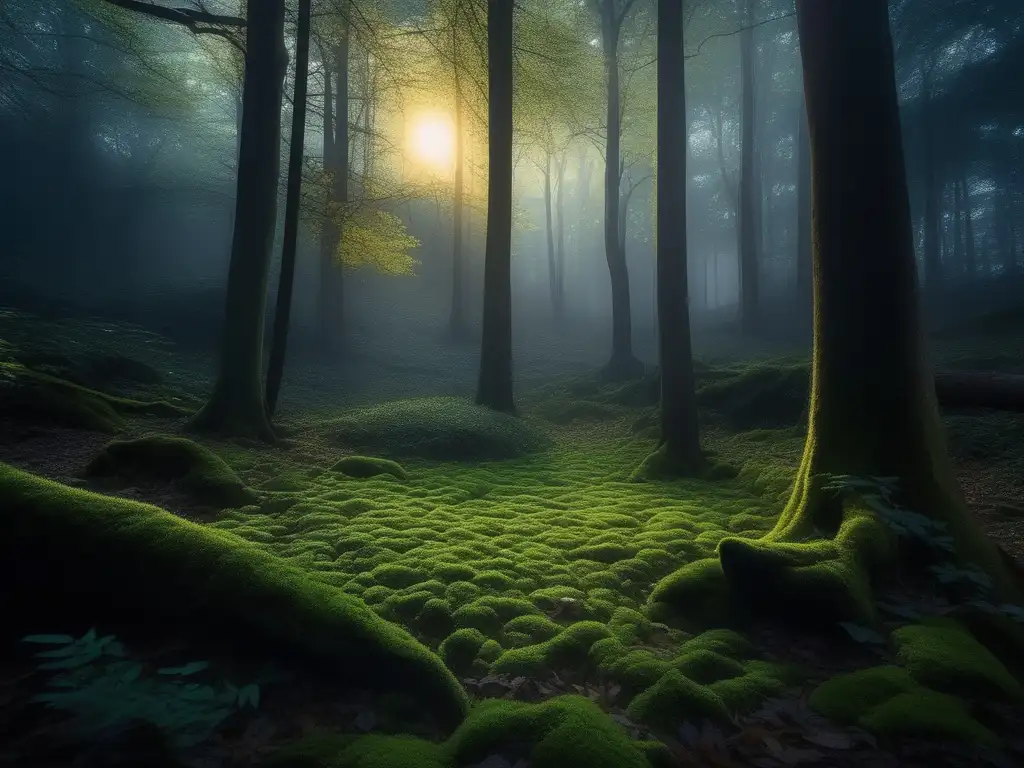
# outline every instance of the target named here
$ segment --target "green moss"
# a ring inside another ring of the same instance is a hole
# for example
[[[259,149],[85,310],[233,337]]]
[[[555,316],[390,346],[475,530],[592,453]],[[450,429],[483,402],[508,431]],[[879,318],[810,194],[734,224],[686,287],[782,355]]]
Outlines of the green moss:
[[[758,363],[736,370],[731,376],[706,383],[697,390],[698,405],[714,411],[717,417],[736,429],[745,430],[761,427],[787,426],[798,422],[805,416],[810,392],[810,366],[806,363]]]
[[[351,477],[363,479],[383,475],[388,475],[403,481],[408,479],[408,474],[402,466],[394,461],[377,457],[355,456],[346,456],[336,462],[329,470],[340,473]]]
[[[730,714],[721,698],[706,687],[696,683],[675,670],[669,670],[653,686],[634,698],[627,708],[627,713],[633,720],[644,723],[652,727],[672,732],[686,720],[697,721],[706,719],[719,723],[729,723]]]
[[[912,737],[946,741],[960,741],[998,747],[999,740],[995,735],[972,717],[962,702],[951,696],[919,687],[914,690],[899,694],[875,707],[859,719],[858,724],[870,732],[891,738]]]
[[[239,506],[255,503],[258,499],[242,482],[224,460],[201,445],[183,437],[155,434],[136,439],[110,442],[90,461],[86,468],[87,475],[130,481],[140,479],[178,483],[202,502],[218,505]]]
[[[819,685],[811,694],[808,701],[810,707],[834,722],[845,725],[855,724],[860,718],[876,707],[900,694],[914,691],[919,687],[905,668],[893,666],[878,666],[835,677]]]
[[[708,689],[721,698],[727,709],[734,713],[747,713],[754,710],[767,698],[782,695],[791,684],[796,682],[798,677],[793,671],[783,666],[758,660],[753,660],[746,663],[738,676],[720,679],[709,684]]]
[[[523,456],[542,449],[548,445],[547,439],[523,420],[474,405],[462,399],[433,397],[396,401],[351,411],[332,424],[332,431],[339,443],[396,457],[419,457],[443,460],[469,460],[504,459]]]
[[[595,622],[583,621],[570,626],[549,640],[535,645],[507,650],[504,654],[495,661],[492,668],[495,673],[507,673],[516,675],[541,676],[552,670],[576,667],[585,662],[594,643],[603,638],[610,636],[610,631],[605,625]]]
[[[454,625],[449,604],[446,600],[439,598],[431,598],[424,603],[417,617],[417,622],[421,630],[433,637],[442,637],[447,635],[452,629]]]
[[[479,763],[489,755],[517,745],[526,745],[529,750],[528,758],[533,768],[650,768],[643,747],[634,743],[622,729],[589,700],[574,696],[563,696],[533,705],[501,700],[486,701],[474,708],[470,716],[445,745],[444,751],[453,766],[466,766]]]
[[[452,613],[452,618],[456,626],[475,628],[489,635],[496,634],[502,625],[499,614],[492,608],[474,603],[461,607]]]
[[[146,402],[109,395],[43,372],[33,370],[19,363],[1,362],[0,367],[0,413],[3,417],[21,422],[96,431],[111,434],[121,430],[126,426],[122,416],[136,414],[170,417],[185,415],[186,411],[167,402]]]
[[[343,682],[379,690],[409,690],[419,696],[425,707],[449,726],[461,719],[467,703],[465,693],[439,659],[400,628],[376,618],[360,601],[297,570],[233,534],[190,523],[155,507],[69,488],[0,464],[0,513],[5,536],[0,537],[0,570],[4,578],[18,581],[22,588],[4,593],[5,631],[16,637],[50,627],[99,625],[136,635],[147,632],[163,638],[170,631],[244,646],[250,653],[261,647],[302,658]]]
[[[370,734],[361,737],[344,749],[333,763],[336,768],[422,768],[447,768],[451,765],[444,758],[441,746],[412,736],[386,736]]]
[[[508,621],[503,628],[503,633],[521,633],[530,638],[536,643],[548,640],[561,632],[563,628],[545,616],[537,614],[527,614],[518,616]]]
[[[474,628],[463,628],[457,630],[447,637],[441,644],[438,651],[445,664],[453,671],[460,674],[468,671],[475,660],[481,648],[487,639],[480,631]]]
[[[481,647],[478,653],[478,658],[488,663],[492,662],[499,658],[503,652],[502,646],[496,640],[487,640]]]
[[[340,753],[354,740],[352,736],[321,728],[317,728],[274,752],[267,758],[265,765],[269,768],[333,768]]]
[[[708,651],[737,660],[749,659],[756,654],[756,649],[750,641],[736,631],[724,628],[719,628],[706,631],[686,641],[680,648],[680,653],[685,654],[697,651]]]
[[[673,667],[698,684],[706,684],[728,678],[736,677],[743,674],[743,665],[737,661],[708,650],[696,650],[685,652],[673,660]]]
[[[557,398],[544,401],[536,409],[538,414],[544,419],[553,423],[563,425],[578,421],[608,421],[618,418],[620,414],[617,410],[605,404],[586,400]]]
[[[1006,699],[1017,701],[1024,699],[1024,691],[1020,684],[998,659],[961,627],[954,624],[950,626],[910,625],[896,630],[891,634],[897,650],[897,658],[910,672],[914,679],[929,687],[946,692]]]

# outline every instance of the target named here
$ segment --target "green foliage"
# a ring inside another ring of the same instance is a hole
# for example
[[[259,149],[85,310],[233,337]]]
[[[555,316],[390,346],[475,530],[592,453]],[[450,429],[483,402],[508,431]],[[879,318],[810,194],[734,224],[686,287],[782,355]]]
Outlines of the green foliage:
[[[412,275],[417,262],[409,253],[420,245],[419,240],[408,233],[404,222],[397,216],[389,212],[373,208],[361,207],[349,213],[344,219],[344,233],[340,241],[337,259],[346,268],[358,268],[368,266],[383,274],[392,275]]]
[[[246,707],[258,708],[260,700],[260,686],[254,683],[238,688],[226,682],[215,685],[197,683],[187,679],[210,668],[207,661],[194,662],[178,667],[157,669],[156,676],[144,674],[143,665],[129,658],[125,648],[111,635],[101,636],[93,629],[78,639],[65,635],[30,635],[23,638],[23,642],[54,647],[34,654],[38,671],[54,673],[48,681],[49,690],[33,697],[32,701],[73,714],[73,725],[83,737],[98,733],[105,729],[132,720],[142,720],[159,728],[176,748],[186,748],[206,740],[222,722],[235,712]]]

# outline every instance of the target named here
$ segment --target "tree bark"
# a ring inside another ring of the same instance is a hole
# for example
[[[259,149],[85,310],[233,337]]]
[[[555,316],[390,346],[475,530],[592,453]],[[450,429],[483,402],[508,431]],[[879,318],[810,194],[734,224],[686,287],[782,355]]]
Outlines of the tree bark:
[[[465,339],[468,335],[465,321],[463,276],[464,270],[463,258],[464,182],[465,151],[463,131],[461,82],[457,55],[453,63],[454,85],[454,145],[453,200],[452,271],[452,292],[449,331],[452,338],[456,340]],[[453,19],[453,51],[456,50],[457,14]],[[454,7],[456,15],[458,11],[458,2]]]
[[[686,171],[687,133],[683,47],[683,7],[677,0],[660,0],[657,4],[657,246],[657,303],[659,334],[659,357],[661,382],[660,415],[661,432],[659,450],[662,468],[674,474],[695,474],[704,464],[701,450],[690,332],[687,256],[687,175]]]
[[[929,294],[933,295],[938,291],[943,277],[942,270],[939,213],[939,189],[935,171],[936,159],[935,137],[931,116],[931,66],[930,62],[922,69],[922,108],[926,116],[922,122],[924,134],[923,140],[925,201],[924,212],[924,278],[925,286]]]
[[[563,322],[565,314],[565,240],[564,213],[564,187],[567,153],[564,149],[558,158],[556,174],[556,198],[555,202],[556,216],[556,285],[554,311],[556,321]]]
[[[287,67],[287,54],[284,42],[284,0],[249,0],[247,6],[248,23],[243,98],[244,109],[240,146],[234,230],[226,296],[225,319],[217,376],[210,398],[190,423],[195,429],[271,439],[275,437],[267,417],[262,382],[265,313],[270,262],[275,229],[280,161],[280,124],[284,78]]]
[[[513,119],[513,32],[514,0],[491,0],[488,6],[488,79],[489,88],[488,113],[489,145],[488,212],[486,238],[483,307],[483,327],[479,376],[476,403],[501,412],[514,413],[512,362],[511,260]]]
[[[740,330],[746,336],[756,335],[758,329],[759,282],[758,237],[761,225],[757,220],[757,211],[754,142],[755,125],[754,102],[754,54],[752,20],[752,0],[745,0],[745,26],[740,35],[741,73],[741,109],[742,113],[741,132],[741,164],[739,186],[738,224],[740,229],[739,237],[740,297]]]
[[[552,157],[550,151],[545,151],[545,166],[542,172],[543,180],[543,196],[545,211],[545,229],[549,279],[549,290],[553,317],[557,317],[558,291],[558,285],[553,214],[552,167]]]
[[[801,308],[801,320],[810,323],[813,293],[812,218],[811,202],[812,198],[812,178],[810,141],[805,102],[801,99],[798,128],[797,233],[797,281],[798,304]]]
[[[796,0],[814,171],[814,353],[808,433],[802,462],[790,501],[767,540],[793,542],[821,530],[836,533],[836,547],[861,548],[844,561],[863,567],[912,568],[912,561],[869,548],[867,537],[844,537],[843,524],[854,525],[848,508],[839,520],[819,489],[818,475],[897,478],[899,486],[898,502],[906,508],[945,523],[961,559],[988,569],[1002,590],[1014,589],[995,548],[969,515],[953,474],[940,424],[934,384],[919,316],[918,287],[886,0],[861,0],[857,4]],[[755,573],[759,561],[741,541],[726,541],[719,548],[726,577],[753,577],[764,590],[778,587],[779,569]],[[861,602],[862,609],[870,614],[874,608]],[[839,598],[825,611],[839,608]],[[849,589],[849,581],[833,586]]]
[[[619,195],[621,127],[620,77],[617,51],[622,20],[634,1],[624,0],[622,11],[618,11],[615,0],[599,0],[603,51],[607,82],[606,136],[605,157],[604,243],[611,284],[612,316],[612,346],[610,358],[605,368],[606,377],[613,380],[632,378],[643,373],[644,366],[632,353],[632,330],[629,276],[624,252],[619,247]]]
[[[283,376],[293,292],[298,239],[306,118],[311,0],[299,0],[296,34],[296,64],[286,202],[281,266],[271,347],[266,380],[266,402],[268,417],[274,417]]]

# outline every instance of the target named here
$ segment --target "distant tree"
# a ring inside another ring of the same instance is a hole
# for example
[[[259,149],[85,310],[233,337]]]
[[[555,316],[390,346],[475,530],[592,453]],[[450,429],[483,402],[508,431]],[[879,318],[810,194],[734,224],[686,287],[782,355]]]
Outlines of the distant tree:
[[[488,6],[488,84],[489,164],[486,243],[483,304],[483,321],[480,366],[476,403],[499,411],[514,413],[512,362],[511,254],[513,151],[513,36],[514,0],[491,0]]]
[[[297,252],[306,120],[306,109],[309,62],[311,0],[299,0],[296,33],[295,79],[285,215],[281,266],[271,347],[266,380],[266,402],[268,415],[273,417],[276,407],[283,375],[293,291],[296,256]]]
[[[687,128],[683,47],[683,8],[680,0],[658,0],[657,7],[657,231],[657,296],[659,359],[661,382],[660,414],[661,434],[658,450],[645,465],[658,474],[696,474],[704,463],[700,442],[690,331],[687,266],[686,185]]]
[[[1018,588],[996,549],[968,512],[947,453],[921,324],[917,280],[887,0],[860,0],[856,3],[796,0],[813,166],[814,348],[809,424],[804,454],[791,497],[775,528],[759,543],[726,538],[718,548],[722,567],[731,585],[782,601],[815,600],[821,615],[833,616],[855,604],[865,611],[867,577],[920,567],[928,561],[910,549],[897,550],[884,542],[884,526],[865,503],[850,499],[840,508],[823,487],[823,475],[895,479],[898,489],[892,500],[907,509],[945,524],[960,561],[986,569],[1003,597],[1019,598]],[[814,593],[782,594],[788,588],[798,588],[820,562]],[[833,549],[806,542],[823,531],[835,536]]]
[[[759,298],[759,244],[761,232],[760,210],[758,196],[759,182],[755,152],[754,51],[753,28],[753,0],[737,0],[743,10],[738,16],[742,25],[740,35],[741,81],[741,160],[738,187],[739,264],[740,282],[740,325],[743,335],[756,334],[759,324],[758,312]]]

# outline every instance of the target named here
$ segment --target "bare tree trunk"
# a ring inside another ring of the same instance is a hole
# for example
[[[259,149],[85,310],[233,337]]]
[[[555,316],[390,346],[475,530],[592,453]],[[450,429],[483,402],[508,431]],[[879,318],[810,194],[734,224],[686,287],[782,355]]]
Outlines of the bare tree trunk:
[[[284,0],[249,0],[247,8],[248,22],[243,116],[234,233],[227,288],[224,329],[217,375],[211,397],[191,422],[195,429],[271,439],[275,438],[268,419],[262,385],[265,307],[276,219],[280,156],[280,123],[284,80],[287,67],[287,54],[284,43]]]
[[[557,315],[558,291],[557,268],[556,258],[553,213],[552,170],[552,157],[550,151],[545,151],[545,166],[542,173],[543,179],[543,195],[545,211],[545,226],[547,257],[548,261],[549,289],[553,316]]]
[[[743,335],[754,335],[758,331],[759,281],[759,270],[757,242],[760,225],[757,219],[757,211],[754,142],[755,125],[754,104],[754,54],[752,20],[752,0],[745,0],[745,27],[740,34],[742,109],[742,148],[739,187],[739,213],[740,327]]]
[[[297,252],[306,118],[311,0],[299,0],[296,36],[296,63],[286,204],[281,268],[274,320],[273,334],[266,380],[266,403],[268,416],[272,417],[275,413],[283,375],[293,291],[295,266]]]
[[[449,332],[452,339],[458,340],[467,338],[468,334],[465,321],[463,275],[464,187],[465,153],[461,81],[457,56],[453,63],[454,87],[454,144],[453,205],[452,258],[452,293],[449,323]],[[454,50],[456,46],[458,2],[454,7],[456,15],[453,19],[452,33]]]
[[[934,130],[932,126],[931,109],[931,66],[929,62],[922,71],[922,104],[925,115],[923,122],[924,137],[923,145],[925,185],[924,228],[924,282],[928,293],[934,295],[938,290],[942,281],[941,249],[939,211],[940,205],[939,196],[940,192],[936,176],[935,167],[936,163]]]
[[[812,282],[813,278],[811,210],[812,192],[811,152],[805,103],[802,97],[799,115],[797,151],[798,155],[797,206],[797,263],[796,267],[798,304],[801,312],[801,322],[810,322],[813,297]]]
[[[658,474],[693,474],[699,472],[705,461],[701,450],[690,332],[687,256],[687,176],[686,172],[687,128],[684,88],[683,30],[683,7],[677,0],[660,0],[657,4],[657,99],[657,284],[659,340],[659,362],[661,382],[660,413],[661,434],[658,453],[648,460],[647,467]]]
[[[567,159],[567,153],[564,149],[558,158],[556,176],[556,199],[555,204],[557,220],[556,231],[556,287],[554,308],[556,321],[564,321],[565,309],[565,238],[564,215],[564,201],[565,171]]]
[[[511,254],[513,148],[513,39],[514,0],[491,0],[488,6],[488,72],[489,96],[488,107],[489,157],[488,204],[483,305],[483,327],[479,376],[476,403],[498,411],[514,412],[512,357]]]
[[[607,84],[606,138],[605,163],[604,243],[611,284],[612,304],[612,350],[605,371],[607,377],[614,380],[629,378],[642,374],[645,367],[632,353],[632,330],[629,279],[625,253],[620,249],[619,194],[621,125],[620,78],[617,51],[623,16],[617,10],[615,0],[600,0],[602,38]],[[632,0],[625,0],[624,12],[632,5]]]

